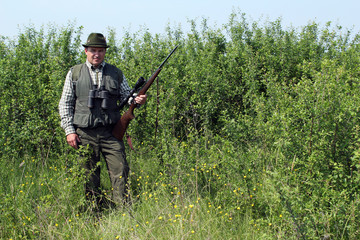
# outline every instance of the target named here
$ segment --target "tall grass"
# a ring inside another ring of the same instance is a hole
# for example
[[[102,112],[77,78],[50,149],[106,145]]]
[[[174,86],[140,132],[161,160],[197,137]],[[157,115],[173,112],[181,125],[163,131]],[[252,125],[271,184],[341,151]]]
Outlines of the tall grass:
[[[51,165],[42,162],[35,157],[25,159],[18,165],[13,165],[9,172],[2,171],[2,176],[7,176],[7,184],[3,185],[1,193],[1,238],[23,239],[185,239],[206,239],[210,238],[223,239],[257,239],[264,236],[271,236],[270,229],[276,225],[274,221],[256,222],[252,217],[256,200],[264,191],[261,179],[251,180],[252,170],[247,168],[237,173],[230,170],[238,167],[239,163],[222,160],[228,158],[244,158],[241,154],[226,149],[219,149],[219,145],[213,145],[214,149],[210,151],[213,156],[199,156],[191,161],[183,160],[193,156],[192,151],[199,151],[198,146],[191,147],[182,143],[171,146],[172,153],[167,156],[167,163],[162,165],[155,157],[149,158],[156,150],[148,153],[134,152],[129,153],[131,161],[130,188],[131,204],[119,209],[109,209],[99,212],[90,203],[85,201],[83,191],[84,180],[77,153],[68,154],[66,158]],[[111,187],[104,167],[103,170],[103,197],[107,199]],[[9,169],[3,161],[0,169]],[[227,169],[228,173],[221,173],[220,169]],[[245,181],[240,180],[246,175],[249,180]]]

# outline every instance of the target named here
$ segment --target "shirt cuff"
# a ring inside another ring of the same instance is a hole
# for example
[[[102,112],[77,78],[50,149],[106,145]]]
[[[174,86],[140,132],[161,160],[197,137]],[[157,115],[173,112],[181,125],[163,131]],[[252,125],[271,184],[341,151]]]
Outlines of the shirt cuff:
[[[76,133],[75,128],[73,126],[69,126],[64,129],[65,131],[66,136],[70,134]]]

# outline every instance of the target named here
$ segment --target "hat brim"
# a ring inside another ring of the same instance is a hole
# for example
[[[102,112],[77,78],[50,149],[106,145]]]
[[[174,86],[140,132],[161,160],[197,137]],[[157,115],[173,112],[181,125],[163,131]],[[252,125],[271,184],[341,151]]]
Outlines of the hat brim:
[[[92,47],[103,48],[107,48],[111,47],[107,45],[103,46],[105,45],[91,45],[93,44],[90,45],[82,44],[83,47]]]

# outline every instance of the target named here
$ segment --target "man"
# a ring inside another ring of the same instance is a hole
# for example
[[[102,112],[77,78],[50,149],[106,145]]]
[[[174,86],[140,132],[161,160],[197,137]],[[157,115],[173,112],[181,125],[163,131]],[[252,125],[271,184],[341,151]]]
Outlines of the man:
[[[72,67],[67,74],[61,99],[59,103],[59,111],[61,119],[61,125],[65,132],[67,141],[70,146],[76,149],[81,145],[90,147],[92,151],[91,156],[87,160],[84,166],[88,175],[89,179],[85,186],[85,190],[87,198],[95,198],[98,204],[101,200],[99,191],[100,183],[100,170],[99,166],[100,154],[104,155],[113,190],[113,200],[118,206],[125,201],[126,185],[129,171],[129,167],[126,159],[124,143],[115,138],[112,134],[112,128],[120,118],[119,108],[117,102],[125,97],[131,90],[121,70],[110,64],[104,62],[104,58],[108,47],[106,40],[102,34],[98,33],[91,33],[88,38],[86,44],[83,44],[87,58],[85,63]],[[138,104],[144,104],[146,101],[146,95],[140,95],[135,97],[134,101]]]

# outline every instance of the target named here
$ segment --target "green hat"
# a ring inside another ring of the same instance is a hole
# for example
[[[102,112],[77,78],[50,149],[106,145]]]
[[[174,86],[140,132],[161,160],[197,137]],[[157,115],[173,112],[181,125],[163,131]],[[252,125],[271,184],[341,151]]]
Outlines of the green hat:
[[[105,37],[100,33],[91,33],[88,37],[86,44],[83,44],[84,47],[101,47],[108,48],[109,46],[107,44]]]

